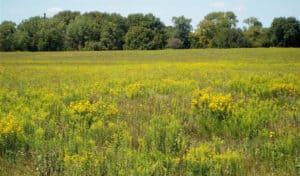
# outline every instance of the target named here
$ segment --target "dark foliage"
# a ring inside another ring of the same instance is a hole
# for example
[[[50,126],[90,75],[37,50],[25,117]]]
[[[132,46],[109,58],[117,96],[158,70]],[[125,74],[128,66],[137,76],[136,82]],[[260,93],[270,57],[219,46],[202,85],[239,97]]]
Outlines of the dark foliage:
[[[175,49],[186,48],[228,48],[251,47],[267,47],[271,46],[280,47],[300,47],[300,23],[296,18],[292,17],[286,18],[282,17],[274,19],[270,28],[263,28],[262,24],[256,17],[251,17],[244,20],[244,23],[248,25],[242,29],[235,27],[238,21],[236,15],[232,12],[213,12],[208,14],[199,24],[196,30],[192,32],[191,20],[182,16],[172,18],[174,26],[165,26],[163,22],[152,14],[131,14],[126,17],[114,13],[90,12],[82,14],[76,11],[62,11],[50,18],[32,17],[23,21],[17,25],[13,22],[5,21],[0,24],[0,51],[51,51],[74,50],[121,50],[125,49],[134,50],[151,50],[169,48]]]

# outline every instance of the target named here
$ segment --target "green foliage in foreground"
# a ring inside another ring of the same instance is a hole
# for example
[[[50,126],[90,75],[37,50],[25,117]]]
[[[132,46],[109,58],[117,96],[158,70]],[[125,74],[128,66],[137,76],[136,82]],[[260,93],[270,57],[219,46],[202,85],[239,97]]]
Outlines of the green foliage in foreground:
[[[300,61],[300,49],[280,49],[267,49],[187,50],[90,52],[0,53],[0,175],[281,175],[297,176],[300,171]]]

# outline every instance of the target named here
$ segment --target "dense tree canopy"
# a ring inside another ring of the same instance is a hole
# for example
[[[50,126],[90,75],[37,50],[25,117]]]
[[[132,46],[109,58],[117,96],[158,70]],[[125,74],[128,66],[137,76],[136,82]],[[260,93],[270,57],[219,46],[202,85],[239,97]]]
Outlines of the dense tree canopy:
[[[235,28],[238,21],[237,18],[233,12],[212,12],[205,16],[204,20],[200,22],[196,31],[197,34],[199,38],[199,42],[200,46],[205,48],[210,47],[224,48],[237,47],[247,47],[247,43],[245,39],[244,40],[244,36],[240,30]]]
[[[36,17],[32,17],[23,21],[17,25],[13,22],[5,21],[0,24],[0,51],[12,51],[16,50],[27,51],[50,51],[73,50],[109,50],[136,49],[143,50],[171,48],[175,49],[186,48],[208,48],[212,47],[219,48],[248,47],[267,47],[271,46],[280,47],[300,47],[300,23],[295,17],[282,17],[274,19],[270,28],[264,28],[259,20],[254,17],[249,17],[243,21],[247,26],[241,29],[236,26],[238,21],[236,15],[232,12],[214,12],[207,14],[199,24],[195,31],[192,31],[191,20],[183,16],[175,17],[172,18],[173,26],[167,26],[158,18],[151,14],[131,14],[126,17],[114,13],[90,12],[82,14],[76,11],[62,11],[50,18]]]
[[[65,35],[64,28],[65,26],[63,22],[62,21],[53,19],[54,20],[46,19],[44,20],[43,20],[41,29],[38,33],[39,37],[38,46],[38,50],[43,51],[60,51],[64,49],[64,43]]]
[[[0,26],[0,51],[8,51],[13,50],[15,49],[14,42],[14,35],[16,31],[16,27],[15,29],[16,24],[12,22],[8,21],[4,21]]]
[[[44,20],[43,18],[39,17],[33,17],[20,23],[17,30],[22,33],[19,37],[18,35],[18,43],[17,48],[22,49],[20,50],[38,51],[38,47],[39,43],[43,38],[43,35],[41,35],[41,31],[43,26]]]
[[[243,21],[243,22],[247,24],[249,27],[249,28],[252,27],[256,27],[254,26],[261,27],[262,27],[262,23],[256,18],[254,17],[250,17],[246,19]]]
[[[161,22],[159,18],[157,18],[152,14],[145,14],[147,15],[139,14],[133,14],[128,16],[127,21],[128,21],[129,29],[126,35],[125,36],[125,43],[124,48],[127,49],[154,50],[152,49],[162,49],[165,47],[166,43],[167,37],[165,29],[165,25]]]
[[[244,34],[249,43],[250,46],[253,47],[258,47],[269,46],[269,42],[267,34],[267,29],[264,29],[261,22],[256,18],[255,17],[251,17],[244,20],[244,23],[248,25],[248,28],[245,29]]]
[[[183,16],[179,16],[181,17],[173,17],[172,20],[174,24],[174,37],[175,39],[179,39],[182,43],[182,46],[179,48],[190,48],[191,43],[189,38],[189,34],[191,31],[192,30],[191,19],[188,19]]]
[[[55,15],[54,16],[53,18],[63,22],[66,25],[70,24],[70,22],[74,20],[77,16],[80,16],[80,12],[74,11],[75,12],[69,11],[62,11]]]
[[[101,49],[110,50],[119,50],[123,49],[123,46],[125,42],[125,36],[128,30],[128,26],[127,23],[126,18],[123,17],[117,14],[111,14],[103,24],[102,27],[100,34],[100,41]]]
[[[281,17],[280,18],[276,18],[274,19],[270,28],[271,38],[271,42],[273,46],[286,47],[299,47],[300,45],[300,23],[296,18],[292,17],[287,18]]]
[[[148,28],[141,26],[135,26],[129,30],[125,37],[125,43],[124,48],[127,49],[131,50],[135,49],[142,50],[149,50],[160,49],[164,48],[165,44],[165,41],[164,34],[162,34],[157,30],[152,30]]]
[[[68,25],[66,33],[66,39],[67,45],[70,49],[74,49],[76,50],[81,49],[85,47],[86,42],[90,41],[94,41],[95,42],[100,40],[101,24],[97,22],[96,18],[93,18],[88,15],[83,15],[85,16],[79,16],[77,17]]]

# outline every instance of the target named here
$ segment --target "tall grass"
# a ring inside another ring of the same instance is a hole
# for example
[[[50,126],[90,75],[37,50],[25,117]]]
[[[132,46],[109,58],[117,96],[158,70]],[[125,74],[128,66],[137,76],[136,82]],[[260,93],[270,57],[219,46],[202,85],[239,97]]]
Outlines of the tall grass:
[[[34,53],[24,52],[0,53],[0,175],[293,175],[299,174],[300,144],[300,49],[222,49],[188,50],[90,52],[40,52]]]

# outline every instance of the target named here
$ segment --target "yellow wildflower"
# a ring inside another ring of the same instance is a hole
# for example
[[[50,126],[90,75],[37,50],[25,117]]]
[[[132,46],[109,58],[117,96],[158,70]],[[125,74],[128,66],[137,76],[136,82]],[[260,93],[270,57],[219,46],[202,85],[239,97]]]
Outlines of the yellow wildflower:
[[[128,97],[131,98],[140,97],[138,96],[143,96],[145,94],[144,90],[145,88],[143,84],[137,83],[132,83],[134,84],[129,84],[126,88],[126,92]]]
[[[200,90],[198,89],[194,91],[193,96],[194,98],[192,99],[191,104],[192,108],[200,108],[204,107],[208,104],[210,97],[209,92],[208,94],[208,89],[204,89]]]
[[[91,108],[90,106],[90,102],[88,101],[82,101],[75,103],[76,102],[71,102],[70,107],[71,112],[79,114],[81,114],[89,112]]]
[[[64,158],[64,162],[68,164],[72,164],[79,165],[83,163],[87,160],[87,157],[79,155],[79,154],[70,155],[66,154]]]
[[[205,143],[201,145],[200,146],[191,148],[188,152],[186,158],[186,160],[193,162],[203,162],[208,159],[215,154],[215,152],[211,146],[207,143]]]
[[[209,91],[208,89],[203,89],[201,90],[197,90],[194,92],[194,96],[191,101],[191,104],[192,110],[196,108],[196,109],[203,110],[207,109],[214,113],[217,113],[221,115],[225,115],[230,112],[233,108],[233,106],[232,99],[233,99],[231,94],[223,95],[212,95]]]
[[[116,105],[113,104],[109,104],[107,107],[105,114],[106,116],[110,116],[117,115],[119,111],[116,106]]]
[[[179,157],[175,157],[174,159],[173,157],[173,162],[177,164],[180,162],[180,158]]]
[[[275,132],[271,131],[269,133],[269,137],[272,138],[274,136]]]
[[[23,135],[23,130],[20,123],[15,119],[15,117],[9,114],[5,117],[1,119],[0,124],[0,135],[3,136],[7,136],[11,134]]]
[[[297,91],[295,85],[291,84],[287,84],[283,83],[281,84],[276,84],[271,87],[271,93],[276,96],[295,96],[297,95]]]
[[[228,95],[223,95],[213,96],[208,106],[209,108],[212,112],[221,113],[225,113],[225,114],[231,110],[232,106],[231,107],[232,101],[232,95],[230,94],[226,94]]]

